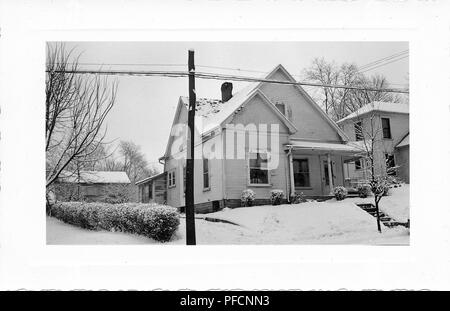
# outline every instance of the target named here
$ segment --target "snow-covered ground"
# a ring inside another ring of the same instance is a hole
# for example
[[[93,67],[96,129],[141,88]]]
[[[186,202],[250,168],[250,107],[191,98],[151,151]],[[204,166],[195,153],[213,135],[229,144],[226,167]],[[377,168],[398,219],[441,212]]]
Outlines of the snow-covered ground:
[[[386,196],[382,198],[379,204],[380,209],[385,213],[390,216],[397,221],[402,222],[406,222],[410,217],[410,213],[409,184],[402,184],[402,187],[392,188],[390,190],[390,195]],[[366,198],[348,198],[343,202],[353,202],[357,204],[362,203],[370,203],[374,204],[374,197],[368,197]],[[328,203],[338,202],[334,199],[327,201]]]
[[[231,209],[227,208],[221,211],[204,215],[198,215],[230,221],[239,225],[217,222],[211,222],[196,218],[196,236],[198,244],[308,244],[358,244],[381,245],[389,244],[402,245],[409,245],[409,231],[403,227],[389,228],[383,226],[381,234],[377,232],[376,219],[355,205],[355,203],[372,202],[374,197],[364,198],[349,198],[342,201],[331,200],[323,202],[310,202],[298,204],[274,206],[270,205]],[[47,217],[47,244],[162,244],[154,240],[138,235],[116,232],[85,230],[62,222],[54,218]],[[399,221],[406,221],[409,217],[409,185],[404,185],[399,188],[393,188],[391,195],[383,198],[380,203],[381,209]],[[163,244],[185,244],[185,218],[182,218],[179,228],[170,242]]]

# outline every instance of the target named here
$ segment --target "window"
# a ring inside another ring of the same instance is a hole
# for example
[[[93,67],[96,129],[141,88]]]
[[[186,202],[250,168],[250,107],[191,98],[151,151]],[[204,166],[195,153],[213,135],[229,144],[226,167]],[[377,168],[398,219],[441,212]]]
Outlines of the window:
[[[168,172],[168,187],[171,188],[176,186],[175,170],[173,170]]]
[[[362,164],[360,159],[356,160],[355,161],[355,169],[358,170],[362,169]]]
[[[308,160],[309,159],[294,159],[293,162],[294,177],[294,181],[295,187],[310,187],[309,165]]]
[[[269,184],[269,178],[267,162],[267,153],[249,153],[249,178],[250,184]]]
[[[280,112],[284,115],[285,115],[285,104],[283,103],[276,103],[275,105]]]
[[[356,141],[360,141],[363,140],[362,123],[363,122],[357,122],[354,124],[355,134]]]
[[[383,138],[387,139],[391,139],[392,138],[391,135],[390,122],[389,118],[381,118],[382,122]]]
[[[394,176],[396,175],[395,162],[394,156],[395,155],[386,153],[385,155],[386,163],[386,171],[388,175]]]
[[[208,158],[204,158],[203,161],[203,187],[204,189],[208,189],[210,188],[209,179],[209,160]]]

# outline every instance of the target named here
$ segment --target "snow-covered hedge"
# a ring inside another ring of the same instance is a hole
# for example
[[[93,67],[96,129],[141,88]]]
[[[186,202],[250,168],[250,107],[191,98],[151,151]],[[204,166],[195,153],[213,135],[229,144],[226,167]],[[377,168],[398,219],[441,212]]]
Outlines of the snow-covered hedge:
[[[281,190],[275,189],[271,191],[271,198],[270,198],[272,206],[273,205],[279,205],[281,204],[283,199],[284,199],[284,194],[283,190]]]
[[[342,186],[336,186],[333,190],[336,200],[341,201],[339,200],[344,200],[347,196],[348,192],[346,188]]]
[[[303,203],[307,201],[305,196],[302,191],[301,193],[294,193],[290,195],[290,200],[291,204],[296,204]]]
[[[152,204],[130,203],[118,204],[74,202],[61,202],[51,205],[51,215],[67,223],[87,229],[94,230],[104,229],[110,231],[119,231],[143,235],[154,239],[158,241],[169,241],[174,233],[177,229],[180,223],[179,214],[175,208],[167,206]]]
[[[241,195],[241,202],[243,206],[247,207],[252,206],[255,200],[255,195],[254,191],[250,189],[247,189],[243,191]]]

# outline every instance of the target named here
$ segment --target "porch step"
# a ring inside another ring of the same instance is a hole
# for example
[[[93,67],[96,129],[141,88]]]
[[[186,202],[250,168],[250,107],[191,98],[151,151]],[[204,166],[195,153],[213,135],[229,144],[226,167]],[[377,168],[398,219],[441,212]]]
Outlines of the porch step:
[[[406,223],[396,221],[388,215],[383,212],[379,211],[380,220],[385,226],[390,228],[398,226],[403,226],[407,228],[409,228],[409,221]],[[373,204],[369,203],[363,203],[359,204],[355,204],[363,210],[368,213],[372,216],[376,218],[377,217],[376,208]]]

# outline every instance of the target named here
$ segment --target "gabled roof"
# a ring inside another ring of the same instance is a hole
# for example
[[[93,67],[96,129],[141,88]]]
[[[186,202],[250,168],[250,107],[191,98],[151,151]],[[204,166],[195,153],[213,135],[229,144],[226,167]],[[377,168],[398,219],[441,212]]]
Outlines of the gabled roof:
[[[79,176],[75,173],[67,172],[65,171],[60,174],[59,181],[69,183],[125,183],[127,184],[131,182],[125,171],[80,171]]]
[[[251,98],[258,95],[267,104],[289,129],[294,134],[297,130],[295,125],[282,114],[260,89],[261,85],[268,82],[251,82],[247,87],[236,93],[226,102],[217,99],[199,98],[196,102],[196,117],[200,117],[202,121],[202,126],[200,130],[201,134],[206,134],[220,126],[224,123],[232,118],[236,111],[240,110]],[[338,134],[344,142],[349,140],[346,134],[337,125],[309,95],[300,85],[294,85],[306,99],[309,104],[313,106],[322,117]],[[189,102],[188,97],[181,96],[178,103],[172,126],[173,127],[181,112],[181,109],[187,109]],[[296,82],[290,73],[280,64],[269,73],[262,78],[269,79],[278,71],[282,71],[289,81]],[[168,155],[169,148],[171,141],[170,137],[166,147],[165,156]]]
[[[400,147],[409,146],[409,132],[396,146],[396,147]]]
[[[409,114],[409,105],[407,104],[388,102],[382,102],[376,101],[378,102],[373,102],[366,105],[353,112],[337,122],[338,123],[358,117],[362,117],[361,116],[371,112],[383,112],[392,113]]]
[[[306,99],[311,106],[316,109],[316,110],[322,117],[338,134],[344,142],[349,141],[349,137],[345,133],[331,118],[312,98],[300,85],[296,84],[295,86]],[[285,69],[283,65],[280,64],[266,77],[269,78],[276,72],[280,70],[287,76],[289,81],[293,82],[297,82],[291,74]],[[265,82],[260,82],[259,85],[263,83]]]

